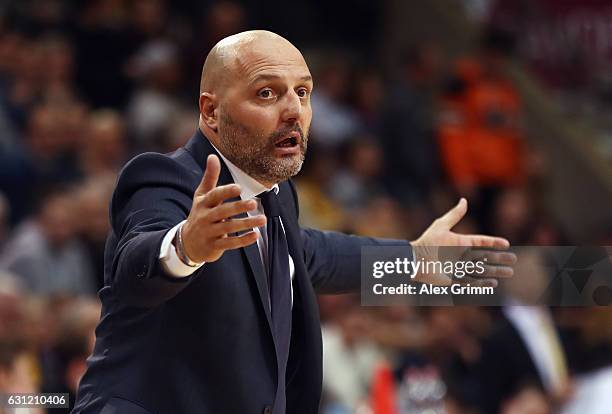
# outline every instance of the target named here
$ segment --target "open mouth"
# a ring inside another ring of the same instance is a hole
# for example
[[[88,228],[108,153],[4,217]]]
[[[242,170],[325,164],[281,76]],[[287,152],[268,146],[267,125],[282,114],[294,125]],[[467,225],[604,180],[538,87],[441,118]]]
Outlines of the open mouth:
[[[277,148],[289,148],[294,147],[300,143],[302,139],[298,131],[292,131],[285,135],[280,137],[274,144]]]
[[[275,144],[276,147],[291,147],[297,145],[297,139],[294,137],[288,137]]]

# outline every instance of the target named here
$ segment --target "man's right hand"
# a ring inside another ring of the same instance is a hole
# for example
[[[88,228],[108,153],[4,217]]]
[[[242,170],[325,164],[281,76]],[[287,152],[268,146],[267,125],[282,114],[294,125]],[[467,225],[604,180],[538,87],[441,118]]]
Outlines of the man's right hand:
[[[221,167],[219,158],[215,155],[208,155],[207,164],[202,180],[194,194],[191,211],[182,229],[182,236],[184,252],[190,260],[200,263],[205,262],[213,262],[219,259],[226,250],[241,248],[256,243],[258,235],[252,229],[266,224],[266,215],[260,215],[242,218],[232,218],[232,217],[255,209],[258,203],[254,200],[242,200],[224,203],[224,201],[239,196],[241,192],[240,186],[236,184],[217,186]],[[230,236],[230,234],[241,232],[246,230],[252,230],[238,236]]]

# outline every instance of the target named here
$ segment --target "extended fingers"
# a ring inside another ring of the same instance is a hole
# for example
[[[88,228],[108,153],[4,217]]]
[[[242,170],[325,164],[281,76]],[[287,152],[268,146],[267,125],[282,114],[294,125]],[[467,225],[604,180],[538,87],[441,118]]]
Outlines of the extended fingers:
[[[252,210],[256,208],[257,204],[255,200],[241,200],[237,201],[224,203],[213,208],[208,212],[208,220],[211,222],[217,222]]]
[[[508,240],[504,238],[484,235],[461,235],[461,245],[475,247],[487,247],[501,249],[507,249],[511,246]]]
[[[508,251],[504,251],[476,248],[478,249],[470,249],[463,255],[462,260],[473,262],[479,262],[484,263],[483,265],[484,271],[480,274],[473,274],[472,276],[483,278],[508,278],[514,275],[513,267],[517,261],[517,257],[515,253]]]
[[[499,284],[498,280],[494,278],[479,278],[469,277],[471,278],[466,278],[461,282],[465,283],[469,283],[471,286],[484,287],[491,287],[496,288]]]
[[[491,265],[485,265],[485,271],[482,277],[489,278],[511,278],[514,274],[514,270],[511,266]]]
[[[517,258],[516,254],[510,251],[505,251],[486,249],[476,248],[474,249],[468,249],[463,256],[464,259],[471,261],[484,261],[491,265],[502,265],[511,266],[517,263]]]
[[[257,234],[253,231],[237,236],[225,237],[217,239],[214,243],[214,247],[218,249],[223,250],[235,249],[245,247],[251,245],[257,241]]]
[[[266,222],[266,218],[263,214],[251,217],[243,218],[231,219],[221,222],[213,224],[212,229],[212,236],[222,236],[227,234],[236,233],[255,228],[263,226]]]
[[[206,193],[203,198],[204,206],[211,208],[217,206],[227,199],[234,198],[239,196],[241,192],[241,187],[236,184],[229,184],[221,186],[215,188]]]

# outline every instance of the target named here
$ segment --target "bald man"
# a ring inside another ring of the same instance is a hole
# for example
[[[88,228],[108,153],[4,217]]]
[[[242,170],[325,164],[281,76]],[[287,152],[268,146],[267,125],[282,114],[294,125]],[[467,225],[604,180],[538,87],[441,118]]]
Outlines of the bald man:
[[[459,235],[450,231],[468,209],[465,200],[436,222],[416,241],[372,239],[299,228],[297,195],[290,178],[299,172],[305,157],[312,113],[310,101],[314,81],[301,53],[286,39],[267,31],[250,31],[224,38],[209,52],[203,68],[199,100],[199,128],[185,146],[170,154],[145,153],[133,159],[122,170],[111,203],[111,231],[106,246],[105,284],[99,293],[103,307],[94,350],[80,386],[74,413],[168,414],[221,413],[252,414],[317,413],[321,393],[322,359],[320,324],[315,293],[341,293],[359,290],[361,246],[404,245],[409,256],[415,246],[452,245],[507,247],[506,240],[491,237]]]

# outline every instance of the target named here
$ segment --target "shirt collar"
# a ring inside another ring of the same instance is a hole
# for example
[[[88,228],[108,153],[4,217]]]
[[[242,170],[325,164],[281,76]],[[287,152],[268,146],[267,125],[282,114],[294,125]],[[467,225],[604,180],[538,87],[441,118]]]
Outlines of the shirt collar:
[[[277,194],[279,193],[279,186],[276,184],[269,188],[265,186],[245,172],[225,157],[217,147],[209,140],[210,143],[220,156],[225,164],[226,164],[235,183],[241,186],[241,192],[240,197],[244,200],[251,199],[264,192],[272,190]]]

